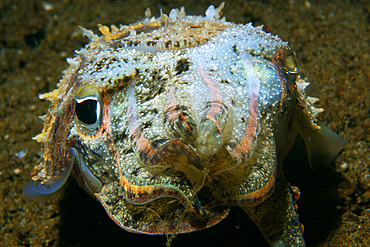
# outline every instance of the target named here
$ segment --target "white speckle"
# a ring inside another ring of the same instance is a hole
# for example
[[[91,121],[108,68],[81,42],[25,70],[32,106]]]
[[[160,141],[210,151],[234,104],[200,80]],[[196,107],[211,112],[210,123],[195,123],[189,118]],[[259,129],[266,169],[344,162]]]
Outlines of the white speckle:
[[[340,168],[344,171],[346,171],[348,168],[348,164],[346,163],[344,163],[340,165]]]
[[[50,3],[46,2],[42,2],[42,4],[43,8],[47,11],[50,11],[54,9],[54,6]]]
[[[15,168],[13,171],[15,175],[18,175],[23,171],[19,168]]]
[[[27,153],[22,150],[20,151],[19,152],[14,154],[14,156],[20,159],[24,157],[26,154]]]

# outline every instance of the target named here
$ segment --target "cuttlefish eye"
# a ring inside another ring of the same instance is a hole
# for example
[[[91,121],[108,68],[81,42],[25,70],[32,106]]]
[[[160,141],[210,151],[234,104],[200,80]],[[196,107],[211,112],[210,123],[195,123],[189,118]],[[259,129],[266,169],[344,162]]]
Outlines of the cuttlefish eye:
[[[282,62],[283,68],[289,80],[294,82],[298,74],[298,65],[295,54],[292,50],[286,50],[288,51],[284,52]]]
[[[97,107],[98,101],[94,99],[86,99],[86,100],[79,102],[76,101],[76,105],[75,110],[77,117],[81,122],[87,125],[90,125],[96,123],[97,119]]]
[[[78,126],[87,134],[92,135],[96,133],[100,129],[102,114],[102,104],[98,88],[95,85],[90,84],[84,85],[77,89],[75,96],[75,110]]]

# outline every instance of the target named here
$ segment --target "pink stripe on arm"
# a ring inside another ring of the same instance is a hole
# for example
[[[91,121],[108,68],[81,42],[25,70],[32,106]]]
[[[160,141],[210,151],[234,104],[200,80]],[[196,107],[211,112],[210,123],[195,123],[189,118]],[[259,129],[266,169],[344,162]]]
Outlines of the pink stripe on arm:
[[[245,55],[244,62],[245,60],[244,67],[245,71],[247,74],[246,78],[248,82],[249,86],[249,116],[246,127],[246,132],[243,138],[230,154],[234,158],[239,162],[243,162],[246,154],[249,152],[252,145],[252,143],[256,136],[259,118],[258,113],[258,96],[260,88],[260,80],[255,76],[254,70],[252,66],[252,62],[258,62],[259,60],[255,61],[256,59],[252,57],[248,54],[249,55]]]
[[[144,136],[140,128],[140,124],[138,121],[136,113],[137,112],[135,95],[134,94],[134,89],[130,87],[128,90],[129,104],[127,108],[127,115],[128,127],[129,135],[132,141],[134,148],[139,154],[142,161],[147,165],[151,165],[150,161],[157,151],[149,142]]]

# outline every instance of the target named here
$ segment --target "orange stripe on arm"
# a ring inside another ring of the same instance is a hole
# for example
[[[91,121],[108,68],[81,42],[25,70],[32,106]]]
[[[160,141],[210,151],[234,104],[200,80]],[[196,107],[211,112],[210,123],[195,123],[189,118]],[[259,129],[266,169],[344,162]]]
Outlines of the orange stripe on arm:
[[[128,92],[129,100],[129,104],[127,108],[127,118],[129,135],[132,141],[133,146],[135,153],[139,154],[142,161],[147,165],[152,165],[151,160],[156,155],[157,151],[144,136],[140,128],[140,124],[137,118],[137,114],[136,101],[134,94],[134,89],[129,87]]]

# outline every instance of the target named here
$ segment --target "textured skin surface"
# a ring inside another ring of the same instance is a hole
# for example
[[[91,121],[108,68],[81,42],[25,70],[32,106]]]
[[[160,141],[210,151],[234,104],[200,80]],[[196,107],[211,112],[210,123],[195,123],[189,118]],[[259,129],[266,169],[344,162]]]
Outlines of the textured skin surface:
[[[52,104],[46,117],[44,131],[35,138],[44,143],[43,154],[44,162],[35,168],[36,194],[43,184],[61,186],[60,180],[72,164],[71,153],[76,157],[73,173],[81,185],[101,202],[109,215],[118,225],[129,231],[154,234],[187,232],[210,227],[226,217],[230,206],[241,206],[260,229],[270,244],[275,246],[294,245],[305,245],[295,209],[293,194],[282,173],[282,162],[297,133],[311,131],[320,128],[312,122],[318,112],[303,95],[304,83],[298,79],[293,53],[285,42],[250,25],[237,25],[219,19],[219,10],[210,7],[206,17],[185,16],[184,12],[176,10],[159,18],[146,19],[130,26],[110,29],[100,26],[103,36],[99,37],[86,30],[84,34],[92,40],[74,59],[69,60],[70,66],[60,84],[58,89],[41,97],[51,100]]]

